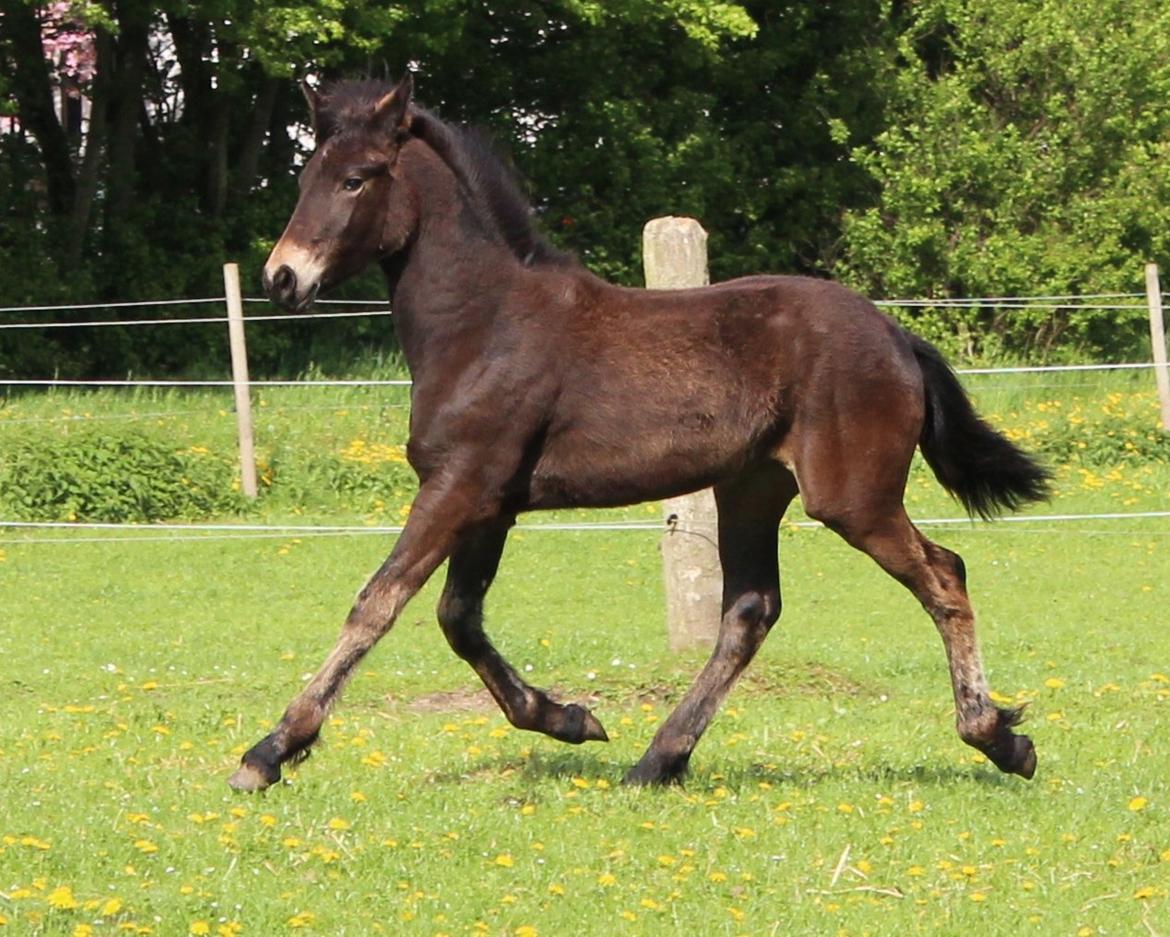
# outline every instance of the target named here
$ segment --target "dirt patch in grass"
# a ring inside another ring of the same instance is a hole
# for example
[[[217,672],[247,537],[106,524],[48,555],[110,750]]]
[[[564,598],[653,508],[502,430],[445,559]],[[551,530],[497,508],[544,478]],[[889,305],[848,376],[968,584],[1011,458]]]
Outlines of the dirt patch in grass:
[[[815,662],[749,669],[735,691],[748,697],[764,695],[780,698],[801,695],[809,696],[876,695],[882,692],[880,688],[860,682],[846,674]],[[648,705],[670,707],[677,704],[697,673],[698,667],[693,671],[680,669],[658,674],[656,679],[637,684],[601,682],[595,691],[553,686],[546,691],[556,702],[577,703],[589,707],[606,704],[612,707]],[[485,688],[465,687],[409,697],[392,695],[387,697],[388,707],[416,714],[459,713],[494,713],[498,711],[497,704]]]
[[[420,714],[498,712],[498,705],[486,689],[461,688],[456,690],[434,692],[411,698],[388,697],[387,701],[391,707],[402,708],[411,713]],[[596,704],[602,698],[596,694],[581,695],[553,688],[547,691],[553,701],[579,703],[587,706]]]

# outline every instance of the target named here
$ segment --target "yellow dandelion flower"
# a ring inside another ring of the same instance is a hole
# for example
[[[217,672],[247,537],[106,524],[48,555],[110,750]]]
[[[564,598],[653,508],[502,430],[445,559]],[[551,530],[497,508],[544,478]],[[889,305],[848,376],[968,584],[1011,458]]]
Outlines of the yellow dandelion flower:
[[[146,839],[140,839],[133,842],[134,847],[145,854],[152,854],[157,852],[159,847],[151,841]]]
[[[1134,898],[1138,900],[1145,900],[1159,896],[1159,890],[1151,886],[1145,886],[1135,891]]]
[[[304,911],[298,913],[287,920],[287,925],[292,929],[302,929],[312,926],[315,920],[315,916],[312,912]]]
[[[553,882],[548,887],[548,892],[553,895],[562,896],[566,894],[566,890],[563,884]]]
[[[600,887],[610,887],[616,884],[617,880],[613,874],[606,872],[608,873],[602,873],[598,878],[597,882]]]
[[[45,898],[46,903],[52,908],[62,910],[71,910],[79,907],[79,903],[74,896],[70,887],[66,885],[61,885],[51,891]]]
[[[1051,677],[1045,680],[1045,686],[1050,689],[1054,690],[1064,688],[1067,683],[1062,678],[1056,677]]]
[[[88,924],[83,923],[76,925],[72,932],[71,937],[93,937],[95,932],[92,926]],[[0,926],[6,923],[4,920],[0,919]]]
[[[211,929],[209,923],[204,920],[197,920],[192,922],[189,927],[189,933],[195,937],[205,937],[211,933]]]
[[[619,916],[625,920],[631,922],[636,921],[637,917],[636,913],[628,910],[623,910],[619,912]]]
[[[515,929],[515,937],[538,937],[538,931],[536,927],[529,925],[521,925]]]
[[[1135,812],[1139,812],[1145,809],[1148,805],[1148,799],[1142,796],[1135,796],[1128,802],[1128,810]]]
[[[640,906],[649,910],[655,911],[660,910],[662,906],[658,902],[651,898],[643,898],[640,902]]]
[[[338,817],[333,817],[328,821],[327,826],[330,830],[337,831],[343,831],[348,830],[352,827],[348,820]]]
[[[100,907],[100,914],[104,917],[110,917],[115,915],[123,908],[123,902],[118,897],[113,897],[106,900]]]
[[[502,867],[509,868],[513,867],[514,863],[513,857],[508,853],[503,853],[496,856],[494,860],[495,864]]]

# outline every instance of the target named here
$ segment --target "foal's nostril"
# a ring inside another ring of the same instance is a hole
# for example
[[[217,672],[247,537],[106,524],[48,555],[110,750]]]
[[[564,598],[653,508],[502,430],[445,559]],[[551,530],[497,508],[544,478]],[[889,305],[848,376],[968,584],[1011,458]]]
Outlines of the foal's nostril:
[[[277,296],[282,298],[289,297],[295,294],[297,278],[295,272],[287,265],[281,265],[273,278],[272,284],[273,290]]]
[[[283,264],[277,268],[275,274],[270,275],[266,269],[263,275],[263,281],[265,290],[270,299],[283,305],[291,305],[296,300],[297,276],[293,269],[285,264]]]

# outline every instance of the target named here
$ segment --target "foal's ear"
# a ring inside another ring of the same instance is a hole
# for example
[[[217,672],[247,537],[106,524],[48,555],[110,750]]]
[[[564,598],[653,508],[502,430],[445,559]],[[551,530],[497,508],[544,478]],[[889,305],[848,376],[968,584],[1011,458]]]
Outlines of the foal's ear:
[[[413,76],[408,71],[391,91],[375,103],[371,116],[371,124],[393,137],[398,137],[400,132],[409,130],[411,121],[409,110],[413,88]]]
[[[310,85],[306,79],[300,80],[300,86],[310,111],[310,122],[316,138],[319,144],[324,137],[321,115],[324,101],[323,96]]]

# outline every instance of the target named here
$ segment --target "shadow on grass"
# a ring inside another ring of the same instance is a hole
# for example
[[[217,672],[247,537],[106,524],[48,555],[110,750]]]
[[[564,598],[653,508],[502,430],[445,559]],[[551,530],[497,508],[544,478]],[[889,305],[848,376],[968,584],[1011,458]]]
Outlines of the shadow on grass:
[[[972,784],[989,789],[1003,788],[1024,783],[1020,779],[1001,774],[989,765],[977,766],[874,763],[870,765],[816,766],[806,765],[786,768],[755,763],[734,766],[698,765],[687,774],[680,785],[654,789],[681,789],[689,794],[706,795],[722,789],[739,793],[758,791],[761,782],[776,787],[796,787],[810,791],[823,784],[858,783],[895,787],[910,784],[926,787],[943,787],[959,784]],[[584,779],[592,785],[602,778],[616,789],[633,762],[620,762],[606,756],[604,749],[574,748],[561,752],[532,752],[525,757],[486,758],[460,771],[441,771],[428,776],[433,783],[464,783],[472,779],[494,779],[517,777],[527,783]]]

